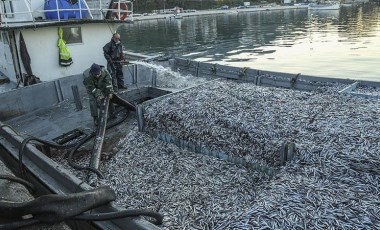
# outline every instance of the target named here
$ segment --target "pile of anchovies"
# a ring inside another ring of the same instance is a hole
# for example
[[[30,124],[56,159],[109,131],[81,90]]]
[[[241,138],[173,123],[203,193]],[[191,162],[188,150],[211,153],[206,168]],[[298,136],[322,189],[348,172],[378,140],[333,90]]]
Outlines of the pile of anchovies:
[[[180,149],[174,145],[166,143],[139,132],[134,128],[120,143],[121,149],[115,157],[101,167],[102,172],[108,176],[99,183],[111,185],[117,195],[116,203],[128,209],[148,209],[164,214],[163,229],[215,229],[221,223],[234,218],[244,210],[249,209],[257,196],[257,185],[264,180],[269,180],[268,177],[259,173],[225,161]]]
[[[380,91],[375,87],[366,87],[360,86],[356,88],[355,87],[354,93],[360,93],[365,94],[370,96],[374,96],[380,98]]]
[[[346,86],[328,86],[309,92],[267,87],[259,87],[249,83],[240,83],[229,81],[214,81],[172,95],[147,106],[145,110],[145,124],[149,129],[167,133],[249,161],[258,162],[279,168],[277,174],[270,178],[265,174],[231,163],[188,151],[156,139],[133,128],[118,144],[119,152],[112,158],[101,163],[101,169],[106,178],[96,183],[110,185],[117,193],[117,204],[128,209],[151,209],[165,215],[162,229],[380,229],[380,100],[337,93]],[[283,166],[279,166],[278,152],[281,144],[290,141],[296,143],[296,158]],[[372,89],[372,93],[379,94],[380,89]]]
[[[321,112],[331,101],[331,94],[322,94],[318,92],[303,92],[283,89],[255,86],[250,83],[236,83],[229,81],[214,81],[210,84],[204,84],[167,97],[153,104],[146,106],[144,119],[146,127],[150,130],[169,134],[176,137],[231,156],[243,159],[248,162],[266,166],[278,166],[280,162],[280,148],[285,143],[294,142],[301,131],[310,127]]]

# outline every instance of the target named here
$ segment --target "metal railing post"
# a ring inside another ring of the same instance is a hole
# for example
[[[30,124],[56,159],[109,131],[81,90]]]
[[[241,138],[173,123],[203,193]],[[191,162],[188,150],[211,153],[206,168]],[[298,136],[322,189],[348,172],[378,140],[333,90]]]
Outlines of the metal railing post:
[[[4,13],[6,12],[4,11],[3,10],[3,6],[2,8],[3,4],[0,4],[0,24],[4,23],[3,22],[3,16],[5,21],[5,18],[6,20]]]
[[[93,14],[92,16],[91,10],[88,5],[86,1],[83,1],[84,4],[87,9],[88,12],[90,17],[91,17],[92,20],[93,18]]]
[[[120,5],[121,7],[121,0],[118,0],[118,20],[120,20],[121,16]]]
[[[99,11],[101,14],[100,15],[100,19],[103,20],[104,19],[103,16],[103,11],[102,2],[103,1],[99,0]]]
[[[79,8],[80,13],[79,11],[80,19],[82,19],[82,10],[81,6],[82,0],[78,0]]]
[[[60,20],[60,11],[58,7],[58,0],[56,0],[56,7],[58,19],[59,22]]]

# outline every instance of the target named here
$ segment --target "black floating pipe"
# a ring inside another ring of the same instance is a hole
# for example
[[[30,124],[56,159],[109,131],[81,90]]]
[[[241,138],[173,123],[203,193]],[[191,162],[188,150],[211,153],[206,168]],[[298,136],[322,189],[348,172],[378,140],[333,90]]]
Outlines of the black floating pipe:
[[[90,167],[94,169],[98,169],[99,167],[102,148],[106,129],[108,114],[108,109],[110,101],[109,97],[102,98],[100,111],[98,124],[96,132],[96,134],[92,151],[90,162]]]

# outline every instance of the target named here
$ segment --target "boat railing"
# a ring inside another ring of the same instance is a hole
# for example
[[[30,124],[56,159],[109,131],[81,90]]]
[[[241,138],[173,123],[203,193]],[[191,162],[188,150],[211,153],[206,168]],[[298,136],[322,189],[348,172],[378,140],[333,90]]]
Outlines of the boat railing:
[[[39,3],[29,0],[2,0],[2,4],[0,4],[0,26],[7,26],[14,23],[34,23],[43,22],[75,20],[102,20],[106,19],[113,20],[126,20],[133,21],[133,2],[125,0],[108,0],[104,1],[100,0],[79,0],[74,4],[78,4],[74,8],[68,7],[69,8],[62,7],[61,1],[67,1],[63,0],[38,1]],[[46,2],[52,2],[55,7],[54,8],[46,9]],[[56,18],[47,18],[48,13],[56,15]],[[69,13],[73,13],[74,17],[62,16]]]

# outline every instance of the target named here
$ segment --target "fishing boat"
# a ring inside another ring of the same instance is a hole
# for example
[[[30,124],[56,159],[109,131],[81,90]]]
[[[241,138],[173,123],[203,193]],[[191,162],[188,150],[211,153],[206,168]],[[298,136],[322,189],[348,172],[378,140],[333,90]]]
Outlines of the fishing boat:
[[[318,225],[355,229],[361,221],[368,229],[377,224],[376,210],[378,203],[378,135],[374,135],[378,130],[379,117],[380,82],[339,79],[228,66],[175,57],[156,57],[127,53],[134,61],[123,67],[124,80],[129,88],[114,95],[118,104],[115,119],[108,119],[106,109],[109,101],[105,100],[101,106],[102,122],[94,128],[87,103],[88,96],[83,85],[82,68],[95,62],[105,64],[99,44],[107,43],[114,28],[127,22],[129,17],[120,15],[124,7],[107,9],[116,14],[112,20],[99,14],[100,19],[88,18],[92,10],[83,2],[84,11],[78,15],[60,17],[59,9],[46,12],[56,12],[57,19],[52,20],[34,10],[29,19],[14,23],[7,17],[2,14],[2,40],[7,60],[1,63],[3,72],[14,82],[20,84],[18,88],[1,92],[0,115],[0,158],[19,178],[15,179],[35,190],[34,210],[22,200],[15,204],[24,219],[8,218],[0,227],[22,226],[27,227],[44,221],[49,222],[64,221],[73,229],[132,229],[141,230],[178,229],[232,229],[238,226],[250,229],[269,225],[274,229],[301,226],[310,220],[306,228]],[[60,30],[65,41],[82,41],[67,46],[71,53],[72,62],[60,63],[57,45],[61,35]],[[41,79],[39,83],[20,87],[31,74]],[[336,206],[337,199],[354,204],[354,210]],[[299,210],[319,216],[315,219],[300,214]],[[366,202],[358,202],[357,194],[370,193],[362,197]],[[289,218],[283,227],[281,220],[296,214],[298,218]],[[62,206],[48,200],[55,200],[65,201]],[[0,212],[2,218],[13,212]],[[285,209],[277,209],[282,205],[291,204]],[[279,216],[280,219],[266,218]],[[330,215],[337,212],[336,218]]]
[[[129,1],[77,1],[72,3],[66,0],[52,1],[39,0],[32,3],[23,0],[21,1],[4,1],[0,7],[1,56],[0,67],[0,74],[8,78],[10,82],[15,83],[20,87],[27,84],[29,78],[37,78],[41,81],[51,81],[82,72],[84,67],[96,63],[106,65],[102,49],[103,45],[107,43],[120,25],[133,22],[133,17],[129,17],[133,11],[133,3]],[[59,55],[64,52],[67,57],[66,61]]]
[[[310,3],[308,6],[308,10],[339,10],[340,8],[340,4],[338,3]]]
[[[173,19],[183,19],[183,15],[179,13],[175,14],[174,14],[166,17],[166,19],[172,20]]]
[[[82,86],[83,79],[82,75],[83,71],[94,63],[106,66],[106,61],[103,55],[102,47],[108,42],[118,27],[124,24],[133,22],[133,17],[128,17],[133,11],[133,1],[68,1],[64,0],[52,1],[7,1],[0,3],[0,75],[1,82],[0,89],[0,96],[3,105],[7,104],[7,109],[1,110],[2,115],[24,115],[25,109],[18,110],[24,105],[31,106],[32,110],[40,110],[51,106],[51,100],[66,100],[65,80],[69,80],[73,90],[77,93],[76,86]],[[89,205],[95,207],[93,202],[87,203],[87,198],[92,199],[102,193],[101,203],[115,195],[109,190],[100,189],[89,193],[85,192],[70,201],[68,201],[66,195],[70,191],[75,192],[73,185],[78,188],[77,192],[91,190],[87,185],[77,187],[71,177],[54,169],[52,173],[43,165],[44,172],[38,170],[31,174],[29,167],[26,171],[29,176],[25,181],[27,186],[29,181],[38,186],[37,190],[32,189],[34,196],[41,196],[54,193],[57,199],[64,199],[78,208]],[[104,221],[98,222],[76,221],[79,225],[72,225],[73,229],[126,229],[157,229],[154,224],[144,221],[120,218],[116,221]],[[6,143],[2,143],[0,148],[2,161],[10,168],[13,161],[11,155],[3,155]],[[124,209],[110,204],[98,209],[99,212],[117,212]],[[33,221],[28,220],[19,222],[22,226],[29,226]],[[54,129],[51,125],[38,123],[37,127],[45,127],[49,129]],[[0,228],[4,229],[15,228],[1,222]],[[13,211],[2,211],[2,221],[5,214],[14,215]],[[42,187],[38,181],[40,176],[45,177]],[[49,93],[53,88],[57,89],[53,95]],[[15,178],[1,175],[2,179]],[[132,54],[129,58],[133,60],[136,55]],[[0,121],[6,121],[7,117],[2,117]],[[12,198],[19,198],[15,192]],[[71,213],[73,206],[66,211]],[[55,183],[60,180],[60,185]],[[30,95],[24,95],[29,91]],[[58,205],[58,209],[64,208]],[[3,128],[7,125],[1,124]]]
[[[178,13],[174,15],[174,18],[177,19],[182,19],[183,17],[183,15],[179,13]]]

